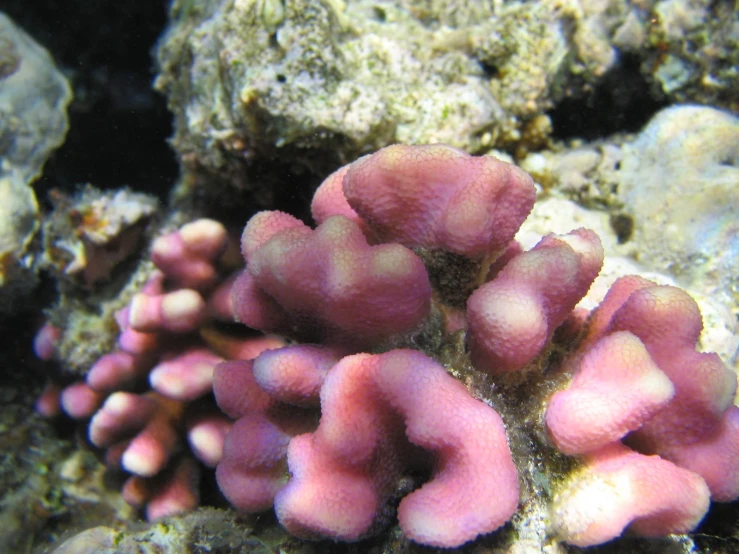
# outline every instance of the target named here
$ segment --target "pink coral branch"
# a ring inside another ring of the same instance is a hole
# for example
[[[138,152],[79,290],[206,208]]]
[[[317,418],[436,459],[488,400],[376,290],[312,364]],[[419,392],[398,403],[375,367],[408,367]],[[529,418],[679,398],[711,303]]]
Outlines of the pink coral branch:
[[[469,325],[469,346],[473,362],[477,369],[494,373],[506,372],[521,369],[540,353],[551,338],[556,328],[562,324],[580,299],[586,294],[602,265],[603,253],[599,238],[591,230],[579,229],[566,235],[544,237],[534,249],[516,256],[489,282],[478,288],[467,301],[467,314]]]
[[[518,482],[501,419],[493,409],[470,397],[465,388],[428,357],[413,350],[394,350],[380,355],[356,355],[345,358],[331,370],[321,391],[322,419],[316,433],[299,437],[290,442],[288,463],[294,478],[276,495],[275,506],[279,519],[291,532],[300,536],[328,535],[346,540],[356,540],[367,533],[403,471],[414,464],[407,442],[433,453],[435,461],[430,481],[402,500],[398,509],[399,524],[409,538],[425,544],[446,547],[457,546],[500,527],[514,512],[518,503]]]
[[[151,257],[157,268],[127,306],[115,315],[120,331],[117,349],[99,358],[89,371],[85,382],[74,383],[55,394],[53,389],[40,400],[39,409],[50,415],[55,412],[52,402],[57,395],[63,411],[77,419],[90,419],[89,438],[93,444],[105,450],[105,459],[109,466],[120,467],[133,474],[123,489],[123,496],[136,506],[145,507],[149,518],[155,519],[190,510],[198,504],[198,460],[211,468],[220,461],[231,422],[221,414],[215,414],[207,399],[212,387],[214,368],[225,356],[254,357],[266,348],[284,345],[283,341],[273,337],[229,337],[206,325],[213,319],[234,319],[229,293],[235,278],[227,278],[219,260],[226,249],[227,233],[220,223],[210,220],[198,220],[154,241]],[[37,342],[39,354],[45,356],[59,333],[47,326],[40,332]],[[147,380],[152,389],[143,393],[123,392],[143,387]],[[188,449],[191,455],[181,453]]]
[[[370,345],[388,337],[412,330],[429,315],[431,288],[423,263],[414,253],[399,245],[383,245],[371,247],[358,227],[343,216],[332,216],[313,231],[298,221],[287,227],[279,213],[268,213],[269,217],[254,217],[247,226],[242,239],[242,249],[248,260],[246,276],[238,281],[233,304],[239,321],[265,331],[317,339],[332,344]],[[279,307],[278,316],[271,315],[275,306]]]
[[[711,495],[700,476],[655,456],[644,456],[615,443],[586,457],[587,470],[569,483],[567,487],[555,497],[553,506],[554,524],[559,534],[569,543],[579,546],[590,546],[606,542],[620,535],[627,528],[636,535],[647,537],[659,537],[674,533],[684,533],[695,528],[707,512]]]
[[[549,401],[546,412],[546,425],[558,449],[567,454],[579,454],[597,449],[620,440],[629,432],[638,429],[673,398],[675,391],[672,382],[655,364],[642,343],[635,335],[622,331],[608,335],[589,348],[583,357],[577,360],[577,367],[574,379],[567,389],[555,393]]]
[[[501,252],[511,240],[533,206],[535,193],[532,179],[522,170],[490,156],[474,157],[457,149],[443,145],[411,146],[393,145],[358,160],[349,166],[343,179],[343,192],[348,204],[383,242],[396,242],[409,247],[420,246],[431,249],[439,249],[470,257],[485,257]],[[319,190],[313,204],[313,211],[323,217],[329,213],[351,214],[335,192],[338,175],[329,178],[324,186],[328,191]]]

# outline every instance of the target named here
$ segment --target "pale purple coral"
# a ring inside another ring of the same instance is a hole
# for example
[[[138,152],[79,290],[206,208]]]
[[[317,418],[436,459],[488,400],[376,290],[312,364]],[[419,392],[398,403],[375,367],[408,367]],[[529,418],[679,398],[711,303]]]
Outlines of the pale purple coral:
[[[618,279],[588,322],[578,352],[572,356],[569,368],[575,375],[568,388],[553,395],[546,410],[546,425],[559,449],[569,454],[584,453],[585,472],[569,480],[556,503],[563,516],[554,522],[567,539],[579,545],[595,544],[618,536],[626,525],[647,537],[691,530],[707,511],[710,498],[724,502],[739,497],[739,430],[737,424],[739,409],[731,405],[737,388],[736,375],[714,354],[699,353],[695,348],[702,326],[699,309],[690,296],[675,287],[659,286],[640,277]],[[586,500],[602,488],[603,472],[616,464],[620,469],[619,481],[641,491],[637,498],[624,498],[618,513],[619,526],[611,521],[606,533],[601,522],[573,524],[571,514],[584,512]],[[643,456],[618,444],[623,439],[636,451],[657,456]]]
[[[469,346],[473,363],[478,369],[492,373],[519,370],[533,360],[551,339],[555,329],[561,325],[587,291],[600,270],[603,259],[603,251],[598,237],[591,230],[579,229],[562,236],[547,235],[530,251],[514,256],[495,276],[493,280],[479,287],[469,298],[467,304],[467,316],[469,327]]]
[[[215,390],[221,409],[237,420],[228,437],[218,476],[222,491],[238,508],[248,512],[266,509],[274,501],[279,520],[295,534],[356,540],[377,530],[400,476],[412,468],[429,467],[430,481],[401,501],[397,518],[407,537],[424,544],[452,547],[499,528],[511,517],[518,503],[518,481],[501,419],[493,408],[475,399],[430,357],[403,348],[414,347],[435,355],[454,345],[454,337],[465,332],[468,349],[446,368],[455,375],[477,374],[466,382],[476,396],[495,391],[491,398],[507,407],[506,418],[516,411],[505,399],[506,388],[530,386],[539,403],[534,414],[525,414],[539,438],[546,436],[544,418],[553,442],[541,446],[574,456],[575,469],[562,476],[553,503],[552,529],[564,540],[581,546],[605,542],[628,529],[645,537],[692,530],[707,511],[710,493],[717,500],[736,498],[737,415],[730,405],[735,383],[716,356],[694,352],[701,319],[687,294],[628,280],[618,284],[586,323],[583,312],[575,308],[600,270],[603,254],[598,237],[586,229],[544,238],[535,249],[524,253],[512,238],[530,210],[535,196],[532,180],[521,170],[490,157],[473,157],[447,146],[391,146],[338,170],[317,190],[311,210],[319,228],[314,230],[287,214],[265,211],[251,219],[241,240],[247,267],[233,288],[234,310],[240,320],[256,328],[322,344],[292,346],[263,353],[253,362],[224,363],[216,371]],[[602,496],[598,511],[588,510],[594,495],[623,482],[648,493],[641,500],[624,491]],[[554,396],[547,387],[548,370],[562,384]],[[629,445],[648,454],[657,452],[672,461],[639,453],[619,442],[629,432]],[[563,370],[554,373],[547,360],[557,351]],[[513,449],[519,469],[528,463]],[[709,378],[705,386],[695,383],[698,375]],[[320,425],[315,398],[320,388]],[[506,380],[510,372],[522,369],[515,380]],[[715,450],[715,459],[700,457]]]
[[[570,483],[554,497],[552,509],[553,525],[557,533],[569,543],[579,546],[589,546],[606,542],[620,535],[627,527],[632,534],[644,537],[661,537],[673,533],[685,533],[695,528],[705,515],[710,503],[710,494],[705,483],[698,474],[681,468],[656,456],[645,456],[616,443],[584,456],[585,469],[574,476]]]
[[[673,384],[654,362],[641,341],[631,333],[620,331],[606,336],[570,362],[575,370],[574,378],[568,388],[554,394],[547,404],[546,423],[554,443],[561,452],[572,455],[590,452],[612,442],[618,441],[628,433],[637,429],[674,397],[675,391]]]
[[[546,238],[526,253],[512,239],[534,202],[533,183],[521,170],[490,157],[476,157],[439,145],[420,147],[392,146],[338,170],[318,190],[312,207],[317,230],[282,212],[260,212],[249,221],[240,243],[247,266],[238,278],[224,281],[215,264],[219,232],[214,222],[188,227],[155,243],[152,257],[161,270],[119,316],[119,350],[99,359],[86,381],[61,390],[47,389],[38,401],[38,410],[50,416],[61,406],[74,417],[91,417],[90,440],[107,450],[107,460],[135,472],[122,494],[154,519],[195,505],[197,468],[192,456],[171,456],[182,440],[176,430],[185,422],[192,454],[207,465],[217,465],[217,481],[228,500],[241,511],[258,512],[273,506],[286,529],[300,536],[357,540],[380,529],[397,494],[399,525],[409,539],[426,544],[451,548],[502,527],[536,486],[527,474],[529,441],[553,455],[572,457],[567,470],[545,467],[557,481],[551,503],[551,531],[564,541],[584,546],[602,543],[627,531],[647,537],[690,531],[700,522],[711,500],[727,501],[739,497],[739,409],[731,406],[737,379],[715,355],[695,352],[702,321],[694,302],[684,292],[633,277],[620,280],[590,317],[575,307],[598,273],[604,255],[597,236],[584,229]],[[244,343],[211,333],[207,321],[234,316],[254,328],[320,344],[291,344],[270,338]],[[207,392],[212,378],[218,405],[235,423],[207,410],[192,413],[188,404]],[[52,354],[56,330],[48,325],[37,337],[38,355]],[[197,344],[172,349],[168,336],[200,334]],[[146,377],[154,390],[142,395],[119,391]],[[513,439],[528,445],[508,446],[503,421],[490,404],[501,410]],[[521,407],[506,394],[520,395],[526,386],[533,401]],[[427,477],[413,493],[408,488],[408,472]]]
[[[242,251],[249,264],[234,286],[234,309],[239,320],[248,326],[309,340],[319,340],[331,344],[367,345],[412,330],[428,316],[430,305],[431,287],[422,262],[412,251],[398,244],[370,246],[358,226],[343,216],[330,217],[314,231],[290,215],[279,212],[262,212],[253,218],[246,227],[242,239]]]
[[[474,157],[460,150],[444,145],[411,146],[394,145],[362,158],[328,179],[317,192],[312,207],[315,219],[319,224],[331,213],[355,214],[380,242],[399,243],[409,247],[421,247],[443,250],[470,257],[498,255],[511,241],[534,204],[535,194],[532,179],[520,169],[491,157]],[[342,187],[337,186],[341,177]]]
[[[398,510],[399,524],[409,538],[424,544],[448,547],[457,546],[500,527],[511,517],[518,504],[518,481],[501,418],[493,409],[470,396],[464,386],[448,375],[440,365],[422,353],[413,350],[395,349],[380,355],[360,354],[346,357],[331,369],[321,392],[321,422],[314,433],[298,436],[290,442],[287,461],[293,478],[276,494],[275,509],[281,523],[291,532],[299,536],[328,536],[344,540],[355,540],[366,535],[396,487],[400,476],[410,469],[431,466],[431,477],[427,483],[401,500]],[[413,450],[417,446],[430,454],[425,456]]]
[[[330,350],[307,345],[292,345],[279,349],[265,351],[254,360],[225,362],[218,365],[214,377],[214,390],[218,404],[227,415],[237,420],[225,440],[222,460],[218,465],[216,475],[220,488],[229,501],[240,510],[250,512],[265,510],[272,506],[275,494],[285,483],[285,458],[291,437],[316,428],[318,394],[328,368],[338,361],[338,356]]]
[[[225,435],[232,424],[207,402],[192,403],[211,393],[214,367],[226,357],[252,358],[265,348],[280,346],[282,342],[275,338],[229,339],[206,327],[215,319],[233,320],[229,297],[232,280],[227,278],[228,269],[219,262],[229,240],[225,229],[218,221],[200,219],[154,241],[151,256],[157,269],[127,306],[115,315],[120,331],[116,350],[104,355],[93,364],[83,382],[72,383],[60,391],[54,387],[47,389],[36,404],[43,415],[54,416],[60,409],[75,419],[89,419],[89,438],[91,443],[104,450],[107,465],[121,467],[132,475],[123,487],[123,497],[133,505],[146,508],[149,520],[191,510],[197,505],[200,468],[193,457],[212,468],[220,461]],[[53,358],[54,341],[59,335],[48,323],[37,335],[36,350],[38,357]],[[147,381],[152,390],[142,393],[129,392]]]

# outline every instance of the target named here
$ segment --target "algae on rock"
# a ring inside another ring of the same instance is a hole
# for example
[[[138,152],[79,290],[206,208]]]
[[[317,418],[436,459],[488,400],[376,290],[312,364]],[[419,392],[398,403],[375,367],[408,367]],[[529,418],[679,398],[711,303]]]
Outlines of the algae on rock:
[[[175,117],[175,134],[172,140],[184,170],[184,189],[227,186],[261,193],[260,202],[269,204],[275,192],[260,164],[269,159],[275,165],[323,174],[340,164],[391,143],[446,143],[473,153],[495,147],[513,148],[526,139],[526,126],[583,83],[593,83],[617,61],[617,54],[609,42],[609,35],[626,12],[618,9],[616,16],[605,17],[607,5],[587,9],[576,0],[509,3],[397,0],[385,2],[324,0],[174,0],[171,9],[171,23],[158,48],[160,71],[155,86],[166,94]]]

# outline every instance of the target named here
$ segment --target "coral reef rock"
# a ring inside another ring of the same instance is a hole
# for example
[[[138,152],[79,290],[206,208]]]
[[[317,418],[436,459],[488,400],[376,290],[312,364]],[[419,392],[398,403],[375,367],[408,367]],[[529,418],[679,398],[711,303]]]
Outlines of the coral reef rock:
[[[158,200],[154,197],[126,189],[104,192],[88,185],[70,199],[58,191],[51,196],[56,208],[43,224],[44,255],[43,264],[46,269],[56,272],[61,279],[90,288],[97,284],[110,280],[117,265],[134,255],[140,249],[147,226],[158,209]]]
[[[623,202],[625,211],[635,220],[635,236],[641,260],[654,269],[670,271],[684,285],[700,289],[710,295],[732,295],[728,300],[739,305],[739,168],[739,118],[725,112],[707,107],[693,106],[674,106],[656,115],[635,140],[624,145],[619,174],[618,198]]]
[[[53,550],[51,554],[97,554],[101,552],[115,552],[119,554],[197,554],[203,552],[219,552],[223,553],[252,552],[256,554],[267,554],[271,551],[268,546],[252,536],[250,529],[242,525],[237,525],[233,514],[222,510],[202,509],[184,516],[173,517],[146,527],[141,526],[125,529],[100,526],[85,530],[67,539]]]
[[[216,0],[172,2],[169,28],[159,46],[160,73],[155,86],[167,94],[175,119],[174,146],[189,177],[204,187],[223,183],[249,189],[256,186],[249,169],[257,160],[270,159],[324,174],[319,162],[336,165],[394,142],[417,144],[443,142],[470,151],[529,140],[535,134],[539,143],[551,130],[545,111],[586,82],[588,88],[618,62],[618,52],[609,39],[627,11],[619,4],[611,11],[607,2],[543,2],[525,3],[392,1],[388,2],[321,0],[253,0],[238,2]],[[270,191],[262,182],[263,195]]]
[[[728,3],[714,3],[704,0],[665,0],[651,3],[650,9],[642,11],[644,5],[635,2],[631,9],[629,25],[624,24],[622,38],[641,34],[645,41],[640,45],[644,50],[633,49],[642,57],[642,72],[658,86],[661,92],[674,102],[697,102],[739,112],[739,97],[737,90],[739,79],[736,68],[739,63],[739,34],[737,27],[735,6]]]
[[[0,161],[0,280],[0,312],[11,312],[36,281],[32,268],[33,254],[27,250],[39,227],[38,203],[31,185],[40,174],[44,164],[53,151],[63,143],[68,128],[67,107],[73,96],[66,78],[57,70],[49,53],[0,11]]]
[[[739,137],[739,118],[727,112],[708,107],[689,105],[678,105],[660,111],[634,139],[617,144],[608,142],[585,145],[563,152],[530,154],[521,164],[539,180],[583,203],[605,208],[613,214],[612,223],[620,227],[621,254],[633,257],[647,268],[672,275],[681,285],[716,298],[735,314],[739,313]]]

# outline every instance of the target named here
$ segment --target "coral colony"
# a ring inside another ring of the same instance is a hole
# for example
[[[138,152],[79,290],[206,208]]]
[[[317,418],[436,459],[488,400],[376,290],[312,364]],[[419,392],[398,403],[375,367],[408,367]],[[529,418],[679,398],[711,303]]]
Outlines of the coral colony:
[[[576,308],[600,270],[604,255],[598,236],[586,229],[545,237],[530,251],[522,251],[513,238],[536,200],[533,182],[524,171],[489,156],[474,157],[448,146],[390,146],[339,169],[317,189],[312,206],[316,229],[283,212],[258,212],[247,224],[240,243],[246,267],[234,282],[216,279],[214,262],[226,236],[216,222],[198,221],[155,243],[152,257],[160,271],[120,316],[119,350],[95,363],[85,382],[61,391],[61,406],[73,417],[92,417],[89,438],[134,475],[123,494],[137,504],[149,503],[149,518],[187,509],[196,503],[191,455],[174,455],[182,426],[196,458],[214,466],[222,493],[238,510],[257,513],[273,506],[282,525],[297,537],[357,540],[377,532],[391,520],[396,502],[398,523],[407,537],[422,544],[453,548],[500,528],[531,504],[544,502],[548,535],[581,547],[603,543],[626,532],[649,538],[690,531],[698,525],[713,500],[724,502],[739,498],[739,408],[733,406],[737,377],[715,355],[695,351],[702,324],[696,303],[683,291],[635,277],[620,278],[592,314]],[[244,325],[286,339],[255,339],[229,352],[224,363],[207,346],[169,340],[202,327],[209,318],[233,315]],[[216,400],[233,425],[212,412],[198,413],[197,398],[207,394],[212,379]],[[153,391],[142,394],[114,392],[147,373]],[[52,349],[53,331],[39,336],[39,353]],[[148,475],[169,475],[158,488],[148,485]],[[41,398],[41,411],[53,412],[53,394]]]
[[[60,391],[51,384],[37,401],[37,409],[42,415],[53,416],[61,409],[74,419],[89,419],[89,439],[92,444],[105,450],[105,462],[112,467],[121,467],[133,475],[123,487],[123,496],[132,505],[146,508],[147,517],[151,520],[188,511],[198,506],[199,469],[195,459],[212,468],[220,460],[224,436],[231,424],[208,400],[214,367],[225,358],[252,358],[263,349],[281,346],[283,342],[276,338],[264,337],[240,340],[222,336],[209,324],[216,320],[233,321],[228,298],[231,284],[226,267],[219,262],[228,240],[225,228],[216,221],[200,219],[154,241],[150,256],[157,269],[126,308],[115,315],[120,331],[116,350],[102,357],[90,368],[85,381],[74,383]],[[42,359],[52,359],[59,330],[47,323],[36,336],[35,353]],[[141,393],[136,392],[147,379],[151,390]]]

